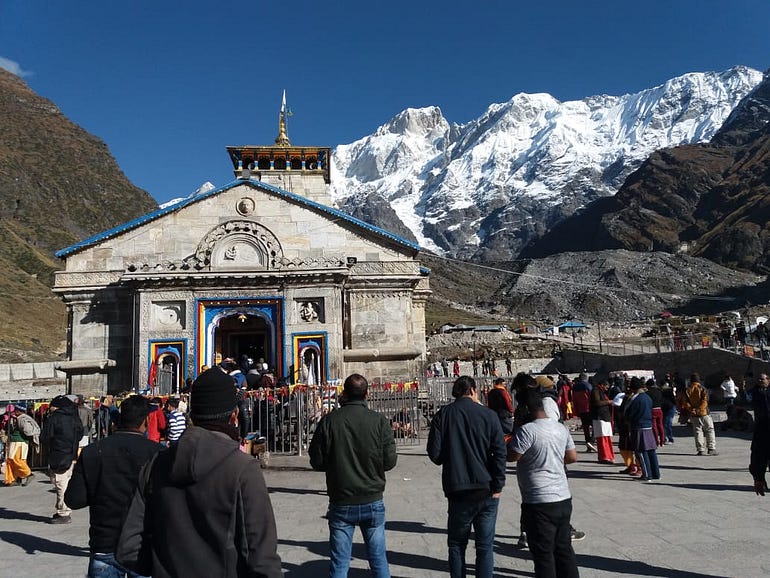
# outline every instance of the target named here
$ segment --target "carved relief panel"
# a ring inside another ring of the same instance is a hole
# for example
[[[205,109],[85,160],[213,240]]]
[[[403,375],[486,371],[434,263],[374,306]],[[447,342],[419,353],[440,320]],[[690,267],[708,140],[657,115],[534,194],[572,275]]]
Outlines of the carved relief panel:
[[[186,305],[184,301],[157,301],[152,303],[151,326],[153,330],[185,330],[185,309]]]
[[[296,319],[298,323],[325,323],[324,298],[302,298],[295,300]]]

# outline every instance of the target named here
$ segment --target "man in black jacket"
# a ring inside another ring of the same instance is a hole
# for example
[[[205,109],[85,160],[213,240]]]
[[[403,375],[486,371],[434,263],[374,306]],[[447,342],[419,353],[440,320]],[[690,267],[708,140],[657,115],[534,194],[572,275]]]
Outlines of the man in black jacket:
[[[49,415],[44,423],[41,438],[42,443],[48,447],[49,466],[51,481],[56,490],[56,512],[48,522],[54,524],[66,524],[71,522],[71,510],[64,498],[70,479],[72,475],[80,441],[83,435],[83,427],[75,405],[69,398],[62,395],[56,397],[50,402]]]
[[[327,491],[329,496],[328,520],[330,532],[330,577],[347,576],[351,555],[353,533],[356,526],[360,526],[366,545],[370,569],[376,578],[386,578],[390,576],[386,553],[385,530],[385,510],[382,497],[385,486],[385,472],[395,467],[397,459],[396,448],[391,425],[385,417],[367,408],[368,381],[360,374],[352,374],[344,382],[342,407],[324,416],[319,423],[309,449],[310,462],[313,469],[326,472]]]
[[[450,574],[452,578],[466,577],[465,553],[472,525],[475,531],[476,561],[476,576],[480,578],[492,578],[494,565],[493,542],[500,495],[505,484],[506,450],[502,429],[496,413],[478,403],[476,383],[470,376],[461,376],[454,382],[452,394],[456,401],[440,410],[432,421],[427,447],[429,458],[436,464],[442,466],[442,486],[449,503],[448,514],[448,539]]]
[[[125,575],[128,571],[115,561],[115,550],[123,520],[137,484],[141,468],[160,450],[161,446],[145,437],[150,409],[148,401],[140,396],[130,396],[122,402],[119,411],[118,429],[114,434],[84,448],[75,466],[74,472],[65,496],[66,503],[73,509],[90,507],[89,545],[90,553],[88,576]]]

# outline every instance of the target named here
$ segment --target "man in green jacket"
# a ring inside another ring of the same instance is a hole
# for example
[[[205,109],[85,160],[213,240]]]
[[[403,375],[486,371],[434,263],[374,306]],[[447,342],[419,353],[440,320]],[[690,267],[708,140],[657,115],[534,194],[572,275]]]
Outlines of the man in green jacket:
[[[391,426],[385,417],[367,408],[368,381],[360,374],[352,374],[344,382],[342,407],[324,416],[320,422],[311,442],[309,450],[310,462],[313,469],[326,472],[327,491],[329,496],[328,520],[330,532],[330,578],[347,577],[352,547],[352,538],[356,526],[360,526],[366,545],[370,569],[376,578],[390,578],[386,554],[385,533],[385,510],[382,498],[386,480],[385,472],[395,467],[397,459],[395,443]]]

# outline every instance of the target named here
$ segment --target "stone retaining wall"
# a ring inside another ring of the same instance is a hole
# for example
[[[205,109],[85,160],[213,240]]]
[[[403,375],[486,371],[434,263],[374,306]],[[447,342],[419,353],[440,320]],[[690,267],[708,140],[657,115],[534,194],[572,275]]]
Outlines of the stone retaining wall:
[[[55,369],[53,361],[51,362],[8,364],[0,364],[0,400],[50,399],[55,396],[66,393],[66,377],[64,373]]]
[[[717,348],[700,348],[683,351],[639,354],[620,356],[570,349],[565,349],[545,367],[544,372],[549,373],[559,371],[563,373],[577,373],[585,369],[589,374],[598,373],[605,375],[609,372],[636,369],[653,370],[658,379],[664,378],[665,374],[678,372],[685,380],[694,372],[699,373],[704,384],[717,396],[721,399],[721,391],[719,387],[725,373],[730,374],[737,385],[745,378],[748,386],[753,388],[757,376],[761,373],[770,373],[770,362],[737,354]]]

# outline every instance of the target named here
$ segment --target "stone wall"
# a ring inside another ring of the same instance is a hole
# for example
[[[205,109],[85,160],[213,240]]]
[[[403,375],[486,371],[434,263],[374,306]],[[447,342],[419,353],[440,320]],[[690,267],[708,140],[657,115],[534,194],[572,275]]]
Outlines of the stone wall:
[[[7,401],[33,399],[49,399],[66,392],[66,377],[64,373],[56,370],[54,366],[55,362],[43,362],[39,363],[0,364],[0,400]]]
[[[705,385],[721,399],[721,392],[719,387],[725,373],[729,373],[737,384],[746,376],[747,384],[751,387],[759,373],[770,373],[770,362],[748,357],[717,348],[704,348],[684,351],[615,356],[571,349],[565,349],[544,368],[544,372],[578,373],[584,369],[590,374],[597,373],[605,375],[609,372],[636,369],[653,370],[657,378],[661,379],[667,373],[679,373],[685,380],[693,373],[699,373]]]

